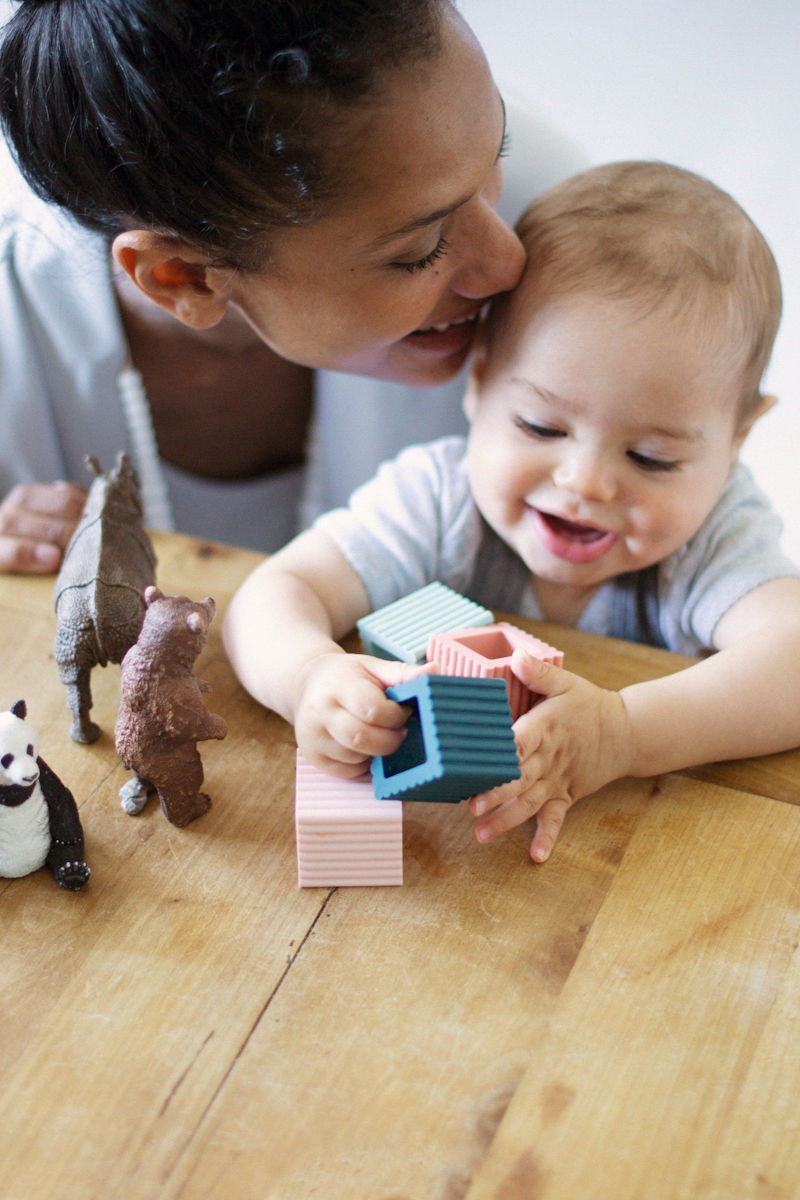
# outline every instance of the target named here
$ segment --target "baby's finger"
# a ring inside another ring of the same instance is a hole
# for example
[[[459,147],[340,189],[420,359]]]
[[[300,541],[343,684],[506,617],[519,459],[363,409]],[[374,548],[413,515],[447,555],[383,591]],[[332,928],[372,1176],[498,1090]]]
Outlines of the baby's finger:
[[[346,762],[339,758],[319,753],[315,754],[308,753],[303,755],[316,767],[325,773],[338,778],[351,779],[366,778],[369,772],[370,760],[361,758],[353,762]]]
[[[337,694],[339,705],[355,720],[367,726],[392,730],[402,729],[408,718],[409,710],[387,697],[382,687],[367,676],[350,674],[343,682]]]
[[[530,847],[530,856],[536,862],[544,862],[550,855],[560,833],[569,806],[567,800],[553,799],[543,804],[537,815],[537,826],[536,833]]]
[[[521,824],[536,814],[548,799],[549,784],[544,781],[540,781],[514,796],[499,807],[493,810],[490,815],[476,824],[473,830],[474,837],[483,844]]]
[[[473,816],[481,816],[503,805],[516,796],[519,791],[519,781],[515,780],[498,786],[483,793],[471,797],[469,801],[469,809]]]
[[[24,574],[46,574],[58,571],[62,558],[62,551],[60,547],[50,543],[28,539],[0,535],[0,572]]]
[[[500,807],[521,793],[523,788],[529,790],[540,776],[544,765],[540,756],[535,753],[531,747],[540,745],[541,739],[537,730],[530,737],[531,746],[525,748],[523,732],[515,726],[515,735],[524,779],[513,780],[471,798],[469,804],[472,815],[478,817]]]
[[[393,729],[378,725],[368,724],[360,720],[345,709],[339,708],[330,715],[327,725],[327,731],[340,747],[362,757],[382,756],[394,753],[400,745],[404,737],[404,728]]]

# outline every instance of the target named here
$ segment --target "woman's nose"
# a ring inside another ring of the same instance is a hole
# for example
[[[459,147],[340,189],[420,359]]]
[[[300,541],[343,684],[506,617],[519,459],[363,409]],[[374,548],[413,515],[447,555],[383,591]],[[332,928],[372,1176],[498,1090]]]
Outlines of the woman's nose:
[[[553,481],[557,487],[570,492],[582,500],[607,503],[614,499],[617,489],[616,478],[613,470],[602,454],[598,450],[576,447],[562,455],[553,473]]]
[[[495,294],[512,289],[520,280],[526,260],[524,248],[513,229],[499,216],[490,199],[478,195],[472,202],[473,209],[463,231],[469,250],[464,262],[452,280],[452,287],[458,294],[473,299],[488,299]]]

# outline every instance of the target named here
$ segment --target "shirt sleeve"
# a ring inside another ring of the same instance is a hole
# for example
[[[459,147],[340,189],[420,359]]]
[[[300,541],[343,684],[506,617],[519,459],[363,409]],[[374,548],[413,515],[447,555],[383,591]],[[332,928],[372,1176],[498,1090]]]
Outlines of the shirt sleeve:
[[[337,509],[318,518],[314,525],[334,541],[363,582],[374,610],[436,580],[460,591],[468,578],[480,535],[480,521],[469,491],[464,453],[466,440],[454,436],[428,445],[410,446],[395,459],[382,465],[372,479],[354,492],[347,507]]]
[[[659,575],[659,616],[662,632],[669,648],[679,653],[692,654],[713,648],[713,634],[720,619],[737,601],[762,584],[778,578],[800,576],[800,570],[780,549],[782,522],[746,467],[738,463],[732,471],[722,495],[708,519],[690,542],[663,563]]]

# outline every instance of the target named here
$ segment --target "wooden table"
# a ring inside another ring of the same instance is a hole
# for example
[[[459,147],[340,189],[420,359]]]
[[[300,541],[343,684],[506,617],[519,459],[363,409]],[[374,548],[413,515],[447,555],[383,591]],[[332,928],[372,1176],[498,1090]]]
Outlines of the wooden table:
[[[93,747],[73,745],[53,655],[52,579],[0,578],[0,709],[23,697],[42,736],[42,754],[69,785],[81,807],[92,877],[83,893],[64,893],[46,872],[0,883],[1,1074],[0,1191],[1,1200],[311,1200],[706,1200],[779,1200],[800,1195],[800,808],[800,753],[646,780],[623,780],[574,807],[552,860],[536,868],[526,856],[530,833],[523,828],[484,848],[473,842],[466,806],[406,805],[403,888],[298,890],[292,814],[294,743],[290,727],[246,697],[224,659],[216,623],[199,671],[213,686],[208,705],[228,718],[229,738],[202,747],[212,811],[182,831],[169,825],[153,799],[137,819],[121,812],[117,790],[126,777],[112,746],[119,670],[94,671],[95,716],[105,732]],[[162,590],[216,598],[221,609],[258,556],[164,534],[156,538]],[[519,621],[565,650],[567,667],[611,687],[682,668],[687,662],[659,651]]]

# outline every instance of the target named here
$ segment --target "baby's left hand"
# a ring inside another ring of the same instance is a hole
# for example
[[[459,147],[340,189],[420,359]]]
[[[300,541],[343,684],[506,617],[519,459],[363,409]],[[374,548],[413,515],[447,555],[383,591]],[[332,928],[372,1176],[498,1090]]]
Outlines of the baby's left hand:
[[[547,860],[560,832],[567,810],[574,802],[627,773],[630,759],[630,732],[625,704],[618,693],[602,689],[571,673],[538,660],[518,648],[512,659],[512,670],[531,690],[542,694],[547,698],[517,720],[514,730],[520,760],[521,778],[470,799],[470,810],[474,816],[490,815],[477,823],[473,831],[477,841],[486,842],[535,815],[538,823],[529,853],[536,863]]]

